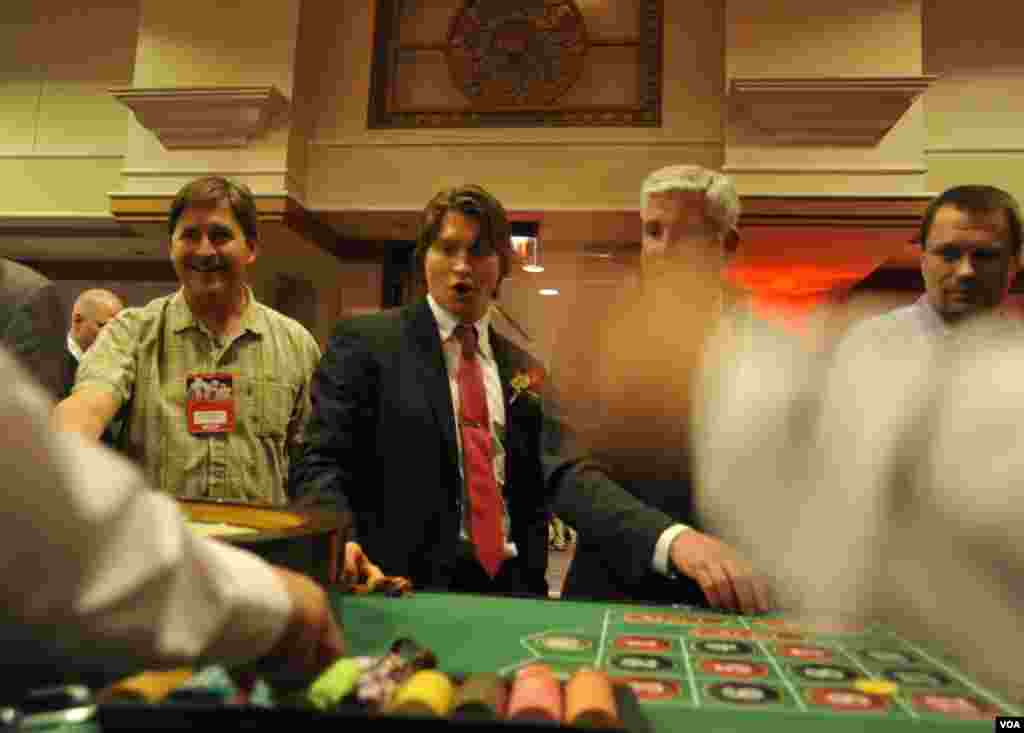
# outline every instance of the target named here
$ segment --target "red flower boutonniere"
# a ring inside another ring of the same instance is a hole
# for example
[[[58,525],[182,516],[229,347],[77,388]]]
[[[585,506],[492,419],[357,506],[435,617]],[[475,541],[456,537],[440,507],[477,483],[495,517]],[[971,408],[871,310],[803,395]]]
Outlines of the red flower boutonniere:
[[[520,396],[524,394],[529,398],[539,401],[541,398],[538,390],[544,379],[545,375],[544,370],[538,367],[526,371],[517,373],[512,379],[510,385],[512,389],[512,395],[510,399],[510,404],[514,404]]]

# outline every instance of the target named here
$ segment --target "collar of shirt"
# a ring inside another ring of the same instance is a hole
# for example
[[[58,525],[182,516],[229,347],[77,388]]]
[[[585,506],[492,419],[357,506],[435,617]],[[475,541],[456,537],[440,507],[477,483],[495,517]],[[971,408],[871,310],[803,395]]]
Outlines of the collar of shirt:
[[[67,346],[68,350],[76,360],[80,362],[84,353],[83,351],[77,342],[69,332],[67,336]]]
[[[184,297],[183,290],[179,289],[172,298],[168,308],[168,318],[175,334],[191,328],[207,331],[206,327],[195,317]],[[255,306],[256,302],[251,288],[246,287],[247,303],[241,319],[240,333],[250,332],[262,336],[265,331],[265,323],[258,310]]]
[[[455,329],[459,322],[455,317],[441,306],[428,293],[427,300],[433,314],[438,327],[442,343],[447,343],[452,337]],[[491,347],[489,326],[491,317],[490,308],[484,316],[473,324],[477,328],[478,340],[478,351],[488,360],[493,360],[493,355]]]
[[[951,332],[951,327],[934,308],[925,293],[912,306],[918,315],[923,327],[928,334],[938,336],[948,336]],[[1011,318],[1004,303],[990,311],[996,319],[1007,320]]]
[[[949,327],[941,316],[931,304],[927,294],[923,294],[913,305],[914,309],[918,315],[922,326],[927,334],[934,336],[943,336],[949,333]]]

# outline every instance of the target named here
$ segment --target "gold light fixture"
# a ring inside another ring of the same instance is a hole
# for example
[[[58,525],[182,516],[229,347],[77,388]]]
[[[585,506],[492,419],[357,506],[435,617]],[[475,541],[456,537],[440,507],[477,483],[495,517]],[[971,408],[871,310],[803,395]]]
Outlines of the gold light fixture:
[[[522,261],[522,268],[525,272],[534,273],[544,272],[544,268],[541,263],[539,229],[539,224],[535,222],[524,222],[511,222],[511,239],[513,248]]]

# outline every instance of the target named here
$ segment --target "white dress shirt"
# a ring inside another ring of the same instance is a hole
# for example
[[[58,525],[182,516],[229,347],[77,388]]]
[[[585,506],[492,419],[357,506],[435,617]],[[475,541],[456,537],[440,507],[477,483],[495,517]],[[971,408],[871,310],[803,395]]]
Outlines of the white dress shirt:
[[[494,448],[493,459],[495,474],[504,501],[505,467],[505,452],[504,441],[506,421],[504,399],[499,371],[490,342],[490,325],[491,311],[489,310],[482,318],[473,324],[477,328],[478,340],[478,357],[482,370]],[[454,333],[459,321],[428,294],[427,300],[439,329],[450,384],[454,414],[458,416],[460,403],[459,399],[458,370],[461,363],[461,345]],[[682,531],[688,529],[687,525],[677,524],[666,529],[659,538],[652,561],[652,568],[663,575],[673,575],[669,562],[670,545]],[[505,501],[504,522],[506,545],[506,557],[516,556],[516,546],[508,541],[510,521]],[[462,504],[463,508],[462,537],[468,538],[465,519],[468,503],[464,492]],[[459,469],[461,477],[463,471],[461,437],[456,429],[459,455]]]
[[[83,356],[84,352],[73,336],[69,332],[67,336],[67,347],[69,351],[73,356],[77,362],[80,362]]]
[[[4,502],[0,503],[0,638],[28,640],[84,663],[156,668],[214,661],[228,665],[246,663],[268,652],[284,630],[292,609],[286,590],[267,564],[252,554],[191,533],[173,499],[148,489],[135,467],[103,447],[70,433],[54,433],[49,422],[52,407],[40,389],[5,351],[0,355],[0,471],[5,478]],[[18,660],[0,656],[0,668]]]
[[[505,477],[505,433],[506,419],[504,399],[499,370],[490,343],[490,310],[474,324],[478,335],[477,360],[481,367],[492,438],[492,462],[496,479],[503,501],[503,525],[506,558],[517,556],[517,547],[509,541],[510,529],[510,519],[504,495]],[[451,393],[454,416],[458,416],[460,408],[458,374],[462,358],[461,343],[454,333],[460,322],[428,294],[427,299],[440,333]],[[469,507],[468,498],[463,480],[461,536],[468,540],[467,521]],[[461,437],[460,431],[456,430],[460,474],[464,479]]]

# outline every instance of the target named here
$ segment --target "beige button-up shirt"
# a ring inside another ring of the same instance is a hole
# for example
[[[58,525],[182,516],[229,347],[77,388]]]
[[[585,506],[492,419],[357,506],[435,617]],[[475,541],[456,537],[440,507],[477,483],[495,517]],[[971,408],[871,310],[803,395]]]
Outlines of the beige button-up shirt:
[[[190,498],[212,498],[257,503],[284,504],[290,453],[300,448],[311,411],[309,384],[321,354],[317,342],[301,324],[255,301],[250,291],[239,334],[231,339],[216,338],[192,313],[181,291],[155,300],[143,307],[125,309],[103,329],[94,346],[84,355],[77,373],[75,389],[98,386],[114,393],[125,419],[120,448],[142,465],[150,484],[172,495]],[[222,372],[234,375],[235,429],[229,434],[192,435],[187,428],[187,375],[199,372]]]

